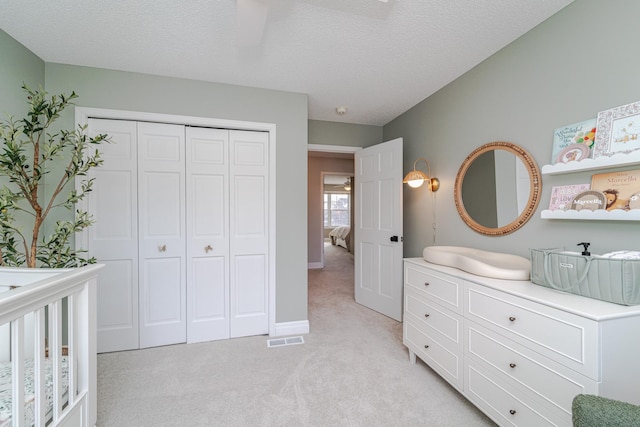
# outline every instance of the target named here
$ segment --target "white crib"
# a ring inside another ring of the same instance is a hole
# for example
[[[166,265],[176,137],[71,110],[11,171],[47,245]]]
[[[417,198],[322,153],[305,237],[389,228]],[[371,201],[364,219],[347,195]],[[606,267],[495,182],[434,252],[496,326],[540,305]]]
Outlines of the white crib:
[[[0,268],[0,427],[43,426],[85,427],[96,426],[96,290],[97,274],[102,265],[91,265],[75,269],[32,269]]]

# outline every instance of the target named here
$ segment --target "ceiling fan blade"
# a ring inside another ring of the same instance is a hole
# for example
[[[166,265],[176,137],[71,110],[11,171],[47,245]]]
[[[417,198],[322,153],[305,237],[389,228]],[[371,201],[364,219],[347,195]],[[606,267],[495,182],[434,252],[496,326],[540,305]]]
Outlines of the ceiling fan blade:
[[[258,0],[237,0],[236,23],[236,42],[239,47],[251,47],[260,45],[262,40],[269,8],[265,2]]]

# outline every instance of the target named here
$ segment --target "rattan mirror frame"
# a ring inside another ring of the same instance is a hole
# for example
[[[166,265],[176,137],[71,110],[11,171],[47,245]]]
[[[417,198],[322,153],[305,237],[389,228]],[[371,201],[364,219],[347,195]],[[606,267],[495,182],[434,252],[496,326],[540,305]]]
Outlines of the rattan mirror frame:
[[[454,197],[457,210],[463,221],[471,228],[475,231],[484,235],[493,236],[500,236],[510,234],[522,227],[534,214],[539,203],[542,187],[542,183],[540,171],[537,164],[531,155],[523,148],[515,144],[508,142],[493,142],[482,145],[469,154],[463,162],[457,174],[455,182]],[[462,198],[462,186],[465,174],[473,162],[480,156],[485,153],[494,150],[505,150],[517,156],[524,164],[528,172],[530,180],[530,188],[529,197],[526,206],[517,218],[505,226],[494,228],[487,227],[476,222],[466,211]]]

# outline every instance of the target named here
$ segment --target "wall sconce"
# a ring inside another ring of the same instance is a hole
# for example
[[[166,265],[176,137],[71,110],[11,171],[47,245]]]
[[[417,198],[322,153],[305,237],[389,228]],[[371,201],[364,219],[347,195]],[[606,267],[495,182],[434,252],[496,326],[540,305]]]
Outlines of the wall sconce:
[[[429,164],[426,159],[422,158],[418,158],[414,163],[413,171],[411,171],[403,178],[403,183],[407,183],[410,187],[414,188],[418,188],[427,180],[429,190],[433,192],[437,191],[440,184],[438,178],[431,178],[430,168]],[[424,161],[427,166],[428,175],[423,172],[415,169],[417,164],[420,160]]]

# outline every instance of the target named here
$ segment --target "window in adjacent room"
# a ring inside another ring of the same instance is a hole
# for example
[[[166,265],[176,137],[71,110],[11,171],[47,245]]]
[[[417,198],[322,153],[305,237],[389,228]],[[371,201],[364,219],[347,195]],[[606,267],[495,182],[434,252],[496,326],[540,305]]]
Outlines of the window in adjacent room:
[[[324,192],[324,227],[327,228],[341,226],[350,226],[350,194],[346,193],[340,193]]]

